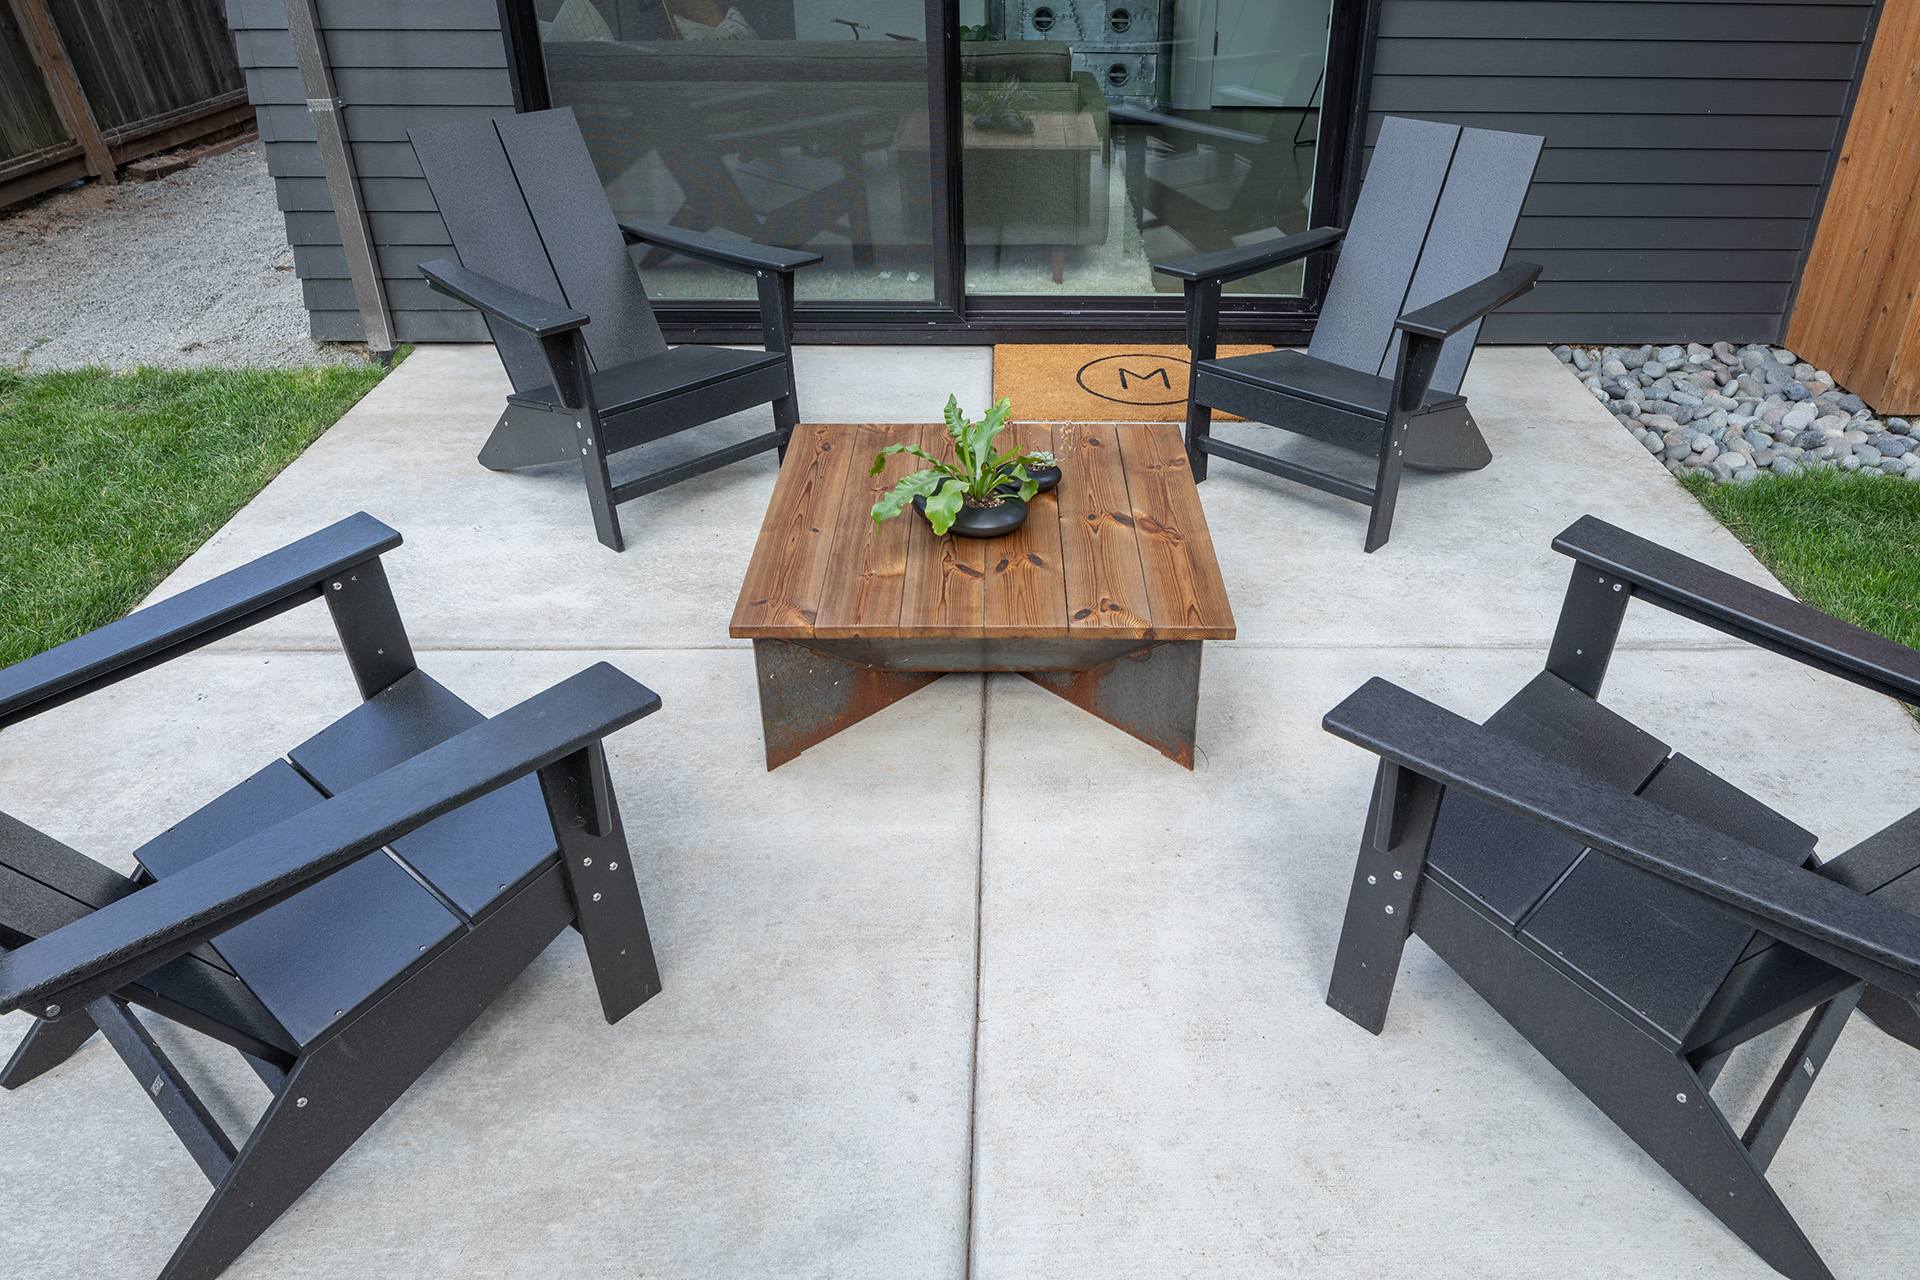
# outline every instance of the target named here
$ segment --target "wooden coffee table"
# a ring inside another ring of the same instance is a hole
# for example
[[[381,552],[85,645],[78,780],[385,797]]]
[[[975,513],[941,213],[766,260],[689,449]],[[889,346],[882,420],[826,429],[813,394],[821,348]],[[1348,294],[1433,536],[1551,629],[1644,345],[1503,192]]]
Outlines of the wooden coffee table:
[[[1015,671],[1192,768],[1202,641],[1233,638],[1233,619],[1177,424],[1027,424],[1008,428],[998,442],[1054,452],[1064,475],[1056,492],[1035,498],[1023,529],[993,541],[939,536],[911,509],[875,528],[871,504],[921,461],[896,455],[881,476],[866,475],[877,451],[890,442],[913,441],[938,458],[952,456],[944,428],[931,425],[803,425],[795,430],[731,621],[731,636],[753,639],[769,770],[950,671]]]

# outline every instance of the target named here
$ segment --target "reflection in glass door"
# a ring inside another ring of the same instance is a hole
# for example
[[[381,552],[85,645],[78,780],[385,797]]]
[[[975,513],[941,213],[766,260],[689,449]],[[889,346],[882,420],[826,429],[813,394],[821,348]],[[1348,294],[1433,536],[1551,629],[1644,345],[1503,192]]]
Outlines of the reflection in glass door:
[[[1125,296],[1179,291],[1178,281],[1151,273],[1151,263],[1254,243],[1307,229],[1333,0],[960,0],[961,146],[966,292],[973,295]],[[1300,295],[1303,266],[1297,263],[1227,285],[1230,294]]]
[[[935,299],[928,134],[930,67],[926,0],[532,0],[551,104],[574,109],[616,215],[819,251],[826,261],[796,275],[801,301],[929,304]],[[655,251],[640,261],[648,291],[660,300],[743,300],[755,297],[753,277]]]

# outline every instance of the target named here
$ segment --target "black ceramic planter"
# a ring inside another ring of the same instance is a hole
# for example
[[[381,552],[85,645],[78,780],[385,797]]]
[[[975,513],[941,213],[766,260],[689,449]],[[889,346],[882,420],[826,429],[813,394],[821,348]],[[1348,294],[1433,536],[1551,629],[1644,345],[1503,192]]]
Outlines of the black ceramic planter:
[[[1029,468],[1027,474],[1037,485],[1036,494],[1049,492],[1057,486],[1061,478],[1060,468],[1055,466],[1043,468]],[[999,487],[998,492],[1005,494],[1017,494],[1022,486],[1010,482]]]
[[[999,505],[991,507],[976,507],[963,504],[948,532],[956,536],[985,539],[1006,535],[1020,528],[1026,519],[1028,508],[1027,503],[1012,495],[1003,495]],[[925,518],[925,498],[917,495],[913,500],[913,507]]]

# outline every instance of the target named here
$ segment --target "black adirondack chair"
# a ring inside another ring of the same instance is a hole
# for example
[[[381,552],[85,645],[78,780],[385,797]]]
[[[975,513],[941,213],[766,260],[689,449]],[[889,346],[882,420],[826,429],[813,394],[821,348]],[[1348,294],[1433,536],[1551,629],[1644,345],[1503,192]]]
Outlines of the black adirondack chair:
[[[1459,392],[1484,315],[1530,290],[1542,268],[1521,262],[1501,269],[1539,156],[1542,138],[1391,117],[1384,122],[1351,223],[1156,265],[1154,270],[1183,280],[1192,368],[1187,416],[1188,459],[1195,481],[1205,480],[1211,454],[1360,502],[1371,509],[1364,550],[1371,552],[1388,542],[1402,468],[1479,469],[1492,457]],[[1224,359],[1217,358],[1222,285],[1305,257],[1345,240],[1307,351],[1281,350]],[[1373,486],[1211,437],[1214,408],[1378,458]]]
[[[1830,1276],[1764,1173],[1856,1004],[1887,1032],[1920,1048],[1920,875],[1920,810],[1820,866],[1811,856],[1816,837],[1596,702],[1628,601],[1638,598],[1904,702],[1920,705],[1920,654],[1587,516],[1564,531],[1553,545],[1576,562],[1545,670],[1481,726],[1380,679],[1371,680],[1325,717],[1326,729],[1381,756],[1329,991],[1328,1004],[1376,1035],[1382,1028],[1408,931],[1418,935],[1637,1144],[1780,1273],[1801,1280]],[[1709,1091],[1739,1045],[1812,1011],[1746,1131],[1737,1135]]]
[[[624,550],[617,505],[771,448],[783,452],[799,414],[791,360],[795,269],[821,261],[820,254],[784,249],[653,223],[616,223],[570,108],[558,109],[408,131],[462,265],[435,259],[419,268],[433,288],[481,310],[515,389],[479,460],[494,471],[579,459],[597,534],[610,549]],[[626,246],[643,242],[757,278],[765,351],[741,351],[713,346],[668,347]],[[769,402],[775,430],[615,486],[609,474],[609,456]]]
[[[164,1278],[217,1276],[327,1170],[569,923],[582,933],[606,1021],[615,1023],[658,991],[660,984],[600,740],[658,708],[657,695],[601,663],[489,720],[417,668],[379,557],[402,541],[392,529],[361,513],[240,568],[0,672],[0,728],[20,721],[316,598],[325,598],[364,702],[340,720],[142,846],[130,878],[0,813],[0,1013],[22,1010],[39,1017],[0,1074],[0,1084],[13,1090],[61,1063],[101,1030],[216,1189],[161,1274]],[[128,1005],[138,1005],[237,1049],[274,1095],[263,1116],[238,1150]]]

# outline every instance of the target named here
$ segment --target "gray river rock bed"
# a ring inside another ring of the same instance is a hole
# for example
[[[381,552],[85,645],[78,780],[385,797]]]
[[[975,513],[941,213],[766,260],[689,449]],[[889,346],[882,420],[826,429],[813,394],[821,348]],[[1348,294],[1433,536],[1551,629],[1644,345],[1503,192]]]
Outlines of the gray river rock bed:
[[[1763,469],[1786,476],[1810,470],[1831,469],[1920,482],[1920,439],[1905,418],[1879,418],[1862,399],[1839,388],[1832,376],[1783,349],[1755,343],[1739,348],[1723,343],[1624,347],[1556,346],[1552,351],[1631,434],[1677,476],[1695,471],[1719,483],[1742,483],[1758,477]]]

